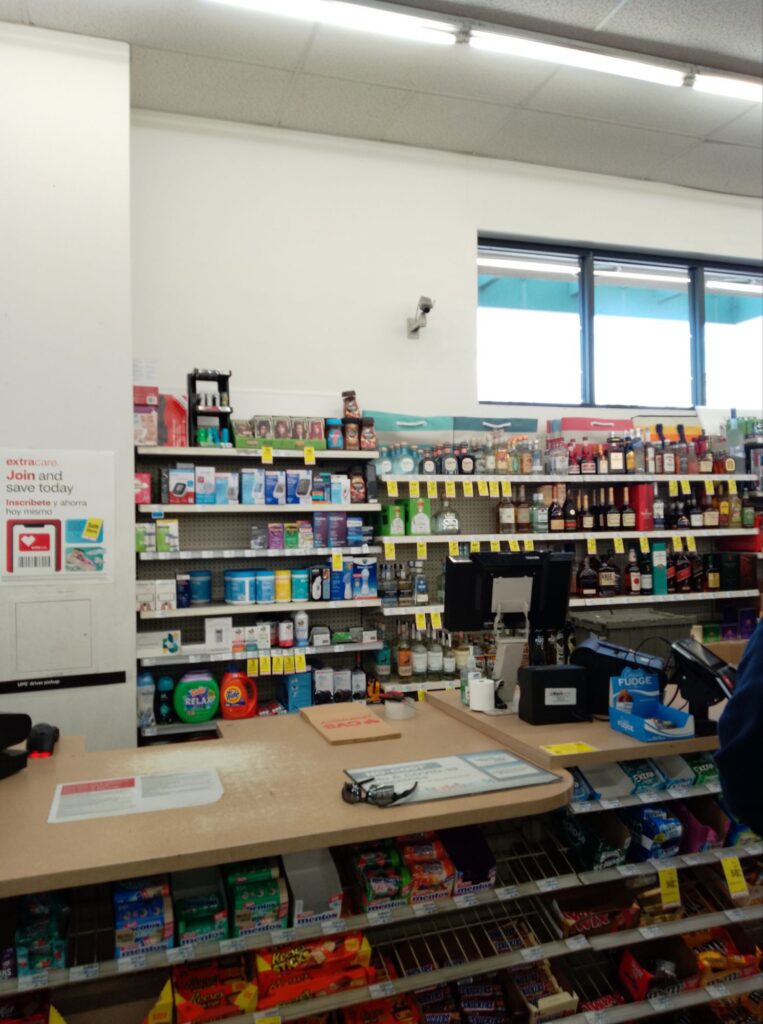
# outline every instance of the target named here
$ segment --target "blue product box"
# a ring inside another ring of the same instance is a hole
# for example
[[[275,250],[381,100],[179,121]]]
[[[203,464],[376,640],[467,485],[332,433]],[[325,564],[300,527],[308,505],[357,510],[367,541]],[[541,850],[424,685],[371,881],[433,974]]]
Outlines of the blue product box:
[[[694,738],[694,716],[662,704],[657,700],[646,697],[636,697],[632,704],[632,710],[625,710],[620,706],[609,707],[610,727],[643,742]]]
[[[343,567],[341,571],[331,570],[330,597],[331,601],[351,600],[353,597],[353,560],[345,558],[343,561]]]
[[[346,523],[346,540],[348,546],[360,546],[364,543],[363,536],[363,517],[358,515],[347,514]]]
[[[629,850],[629,858],[640,862],[651,859],[662,859],[674,856],[678,853],[683,833],[682,822],[668,808],[660,806],[649,806],[624,810],[620,812],[621,820],[625,823],[632,835],[632,840]]]
[[[610,707],[619,706],[627,712],[637,696],[659,700],[660,695],[659,680],[657,676],[632,666],[627,666],[620,675],[610,677]]]
[[[295,712],[304,707],[312,706],[312,671],[288,674],[282,683],[283,693],[283,702],[289,712]]]
[[[312,504],[312,474],[310,470],[301,469],[297,470],[288,470],[286,473],[286,504]]]
[[[139,901],[114,904],[114,921],[116,930],[125,928],[137,931],[143,931],[163,926],[173,919],[172,903],[168,896]]]
[[[286,503],[286,475],[284,471],[276,470],[265,470],[265,503],[272,505],[281,505]]]
[[[354,599],[377,598],[377,562],[375,558],[356,557],[354,560],[352,578],[352,595]]]
[[[252,505],[265,504],[265,471],[262,469],[253,469],[251,470],[242,470],[240,474],[240,498],[241,504]]]
[[[170,895],[169,883],[166,876],[145,876],[113,883],[112,897],[115,904],[159,898]]]

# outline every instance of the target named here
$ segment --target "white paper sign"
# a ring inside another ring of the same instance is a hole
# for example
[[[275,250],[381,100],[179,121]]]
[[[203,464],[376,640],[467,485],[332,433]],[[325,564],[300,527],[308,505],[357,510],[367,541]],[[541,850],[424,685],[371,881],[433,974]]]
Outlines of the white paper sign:
[[[216,769],[198,771],[167,773],[100,780],[91,780],[57,785],[48,820],[55,824],[89,819],[175,809],[210,804],[220,799],[223,793],[223,787]]]

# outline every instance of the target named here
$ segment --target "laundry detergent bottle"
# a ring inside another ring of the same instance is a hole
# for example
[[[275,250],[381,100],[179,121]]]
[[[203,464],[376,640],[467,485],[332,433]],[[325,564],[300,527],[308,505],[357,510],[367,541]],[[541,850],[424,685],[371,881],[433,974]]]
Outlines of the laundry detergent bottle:
[[[232,667],[223,675],[220,685],[220,704],[222,717],[226,719],[239,719],[257,716],[257,707],[258,693],[256,683],[248,676]]]
[[[213,718],[219,707],[219,687],[216,681],[207,671],[194,671],[182,676],[175,688],[173,698],[174,708],[179,720],[186,723],[196,723],[208,721]]]

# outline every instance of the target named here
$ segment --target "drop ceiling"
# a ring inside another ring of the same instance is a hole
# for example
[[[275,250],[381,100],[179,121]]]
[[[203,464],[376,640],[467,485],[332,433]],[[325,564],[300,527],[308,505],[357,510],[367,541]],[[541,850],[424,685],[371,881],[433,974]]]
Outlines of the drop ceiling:
[[[763,112],[760,105],[473,50],[466,46],[435,47],[254,13],[197,0],[0,0],[0,19],[130,42],[133,107],[402,144],[623,176],[752,197],[763,195]],[[763,0],[407,0],[403,6],[620,48],[760,78],[763,58]]]

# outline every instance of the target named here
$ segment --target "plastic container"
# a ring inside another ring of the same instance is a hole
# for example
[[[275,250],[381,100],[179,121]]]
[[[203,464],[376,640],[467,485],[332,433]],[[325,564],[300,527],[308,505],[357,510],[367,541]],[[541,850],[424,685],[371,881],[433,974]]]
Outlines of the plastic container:
[[[275,570],[274,577],[275,603],[288,603],[292,600],[291,587],[291,579],[292,575],[291,570]]]
[[[170,724],[176,720],[173,705],[173,693],[175,684],[173,678],[169,676],[161,676],[157,682],[155,700],[155,715],[157,724],[161,725],[166,724]]]
[[[229,570],[224,572],[224,600],[226,604],[241,605],[254,604],[256,599],[255,578],[255,570]]]
[[[186,723],[195,723],[206,722],[213,718],[219,707],[219,687],[216,681],[207,671],[195,671],[183,675],[175,688],[173,699],[174,708],[179,720]]]
[[[273,603],[275,599],[275,574],[273,570],[257,570],[255,574],[255,591],[256,603]]]
[[[294,630],[294,639],[297,646],[307,646],[309,639],[309,617],[307,611],[300,611],[293,614]]]
[[[229,671],[224,674],[220,684],[220,705],[222,717],[226,719],[240,719],[253,717],[257,715],[257,709],[258,693],[256,683],[243,672],[235,671]]]
[[[210,604],[212,597],[212,575],[210,570],[197,570],[189,572],[190,580],[190,600],[191,606],[197,606]]]
[[[326,920],[340,917],[342,908],[342,887],[337,870],[329,850],[319,850],[285,854],[282,859],[289,886],[293,894],[294,926],[309,922],[317,918]]]
[[[338,418],[328,418],[326,421],[326,438],[327,448],[333,450],[341,450],[344,446],[344,441],[342,429],[342,421]]]
[[[308,569],[296,569],[291,571],[291,601],[305,601],[309,600],[309,586],[310,574]]]
[[[294,622],[290,619],[286,619],[279,622],[277,635],[278,639],[278,646],[281,648],[292,648],[294,645]]]
[[[156,721],[154,709],[155,687],[154,678],[150,672],[139,673],[137,680],[137,724],[139,728],[156,725]]]

